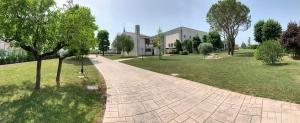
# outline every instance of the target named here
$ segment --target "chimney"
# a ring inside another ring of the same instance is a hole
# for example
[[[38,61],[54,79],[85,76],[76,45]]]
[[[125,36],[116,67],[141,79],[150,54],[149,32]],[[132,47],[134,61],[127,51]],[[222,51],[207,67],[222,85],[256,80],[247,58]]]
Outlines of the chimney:
[[[135,33],[138,35],[140,35],[140,25],[135,25]]]

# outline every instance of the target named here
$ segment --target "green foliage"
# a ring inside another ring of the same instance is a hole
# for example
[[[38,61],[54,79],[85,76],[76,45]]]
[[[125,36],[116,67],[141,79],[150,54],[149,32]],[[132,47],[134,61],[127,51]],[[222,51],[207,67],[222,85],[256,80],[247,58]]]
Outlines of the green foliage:
[[[99,50],[103,52],[108,50],[109,48],[110,43],[109,40],[109,33],[105,30],[100,30],[98,33],[97,37],[99,42]]]
[[[242,41],[241,47],[242,49],[246,49],[247,47],[247,45],[243,42]]]
[[[198,54],[199,52],[198,51],[198,47],[200,44],[201,42],[202,44],[201,39],[198,34],[197,36],[193,37],[192,44],[193,42],[193,48]]]
[[[204,35],[203,37],[203,41],[204,43],[208,43],[208,39],[207,35]]]
[[[219,3],[214,3],[207,14],[207,21],[210,25],[213,31],[214,30],[219,32],[223,32],[221,33],[224,34],[226,41],[227,39],[230,45],[226,45],[228,46],[229,54],[232,55],[234,54],[235,39],[241,29],[243,32],[249,28],[251,24],[250,15],[250,10],[248,7],[237,0],[221,0],[217,2]]]
[[[214,46],[213,47],[215,50],[220,49],[223,47],[223,43],[222,43],[220,34],[218,32],[214,31],[208,33],[208,38],[207,36],[208,40],[208,43],[210,43]]]
[[[183,49],[186,50],[190,53],[194,52],[193,51],[193,44],[191,40],[186,40],[181,44],[183,45]]]
[[[256,42],[262,43],[263,41],[263,31],[262,33],[263,27],[265,23],[263,20],[261,20],[257,22],[254,26],[254,37]]]
[[[164,35],[159,27],[158,34],[155,36],[153,44],[154,47],[158,48],[159,52],[159,59],[161,59],[163,52],[164,47],[163,49],[164,39]]]
[[[282,34],[280,42],[282,46],[291,52],[294,57],[298,55],[300,55],[299,53],[300,49],[300,25],[298,25],[298,24],[294,22],[290,22],[288,25],[287,30],[282,33],[284,34]]]
[[[69,50],[74,55],[81,55],[88,54],[90,48],[94,48],[95,47],[97,43],[97,39],[94,38],[94,33],[97,29],[97,25],[95,23],[95,17],[91,14],[91,10],[89,8],[71,4],[67,10],[62,14],[62,18],[64,19],[60,28],[60,31],[65,35],[60,35],[62,36],[58,38],[66,44],[66,46],[64,49]]]
[[[263,60],[261,61],[267,64],[275,64],[277,62],[281,61],[283,56],[284,51],[283,50],[283,49],[280,44],[278,40],[268,40],[270,41],[266,41],[261,44],[257,50],[255,54],[256,59],[261,60]]]
[[[201,43],[198,48],[199,52],[204,55],[207,55],[213,51],[213,45],[210,43]]]
[[[257,44],[252,44],[247,47],[249,49],[256,49],[260,46]]]
[[[184,51],[180,51],[180,55],[189,55],[189,51],[187,50],[182,50]]]
[[[127,54],[131,51],[132,51],[134,47],[134,44],[133,40],[130,36],[123,34],[121,35],[117,35],[117,36],[114,41],[113,43],[113,47],[114,47],[119,51],[126,52]]]
[[[263,26],[262,31],[263,37],[263,41],[271,40],[275,40],[280,39],[281,31],[282,33],[282,28],[279,22],[271,19],[270,19],[266,21]]]
[[[175,43],[174,46],[175,44],[175,48],[177,55],[181,50],[182,52],[182,45],[180,41],[178,40],[177,39]]]

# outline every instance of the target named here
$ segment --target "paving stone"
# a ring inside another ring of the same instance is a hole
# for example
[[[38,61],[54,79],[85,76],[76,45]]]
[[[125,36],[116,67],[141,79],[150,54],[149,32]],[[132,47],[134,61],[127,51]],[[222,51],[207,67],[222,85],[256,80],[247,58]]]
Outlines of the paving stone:
[[[300,105],[292,103],[279,101],[257,97],[249,96],[220,89],[199,83],[184,79],[158,73],[134,67],[104,58],[100,56],[96,58],[94,55],[90,55],[89,57],[102,74],[106,82],[107,88],[107,97],[106,108],[103,119],[103,123],[180,123],[184,122],[189,123],[233,123],[231,122],[241,123],[300,123]]]

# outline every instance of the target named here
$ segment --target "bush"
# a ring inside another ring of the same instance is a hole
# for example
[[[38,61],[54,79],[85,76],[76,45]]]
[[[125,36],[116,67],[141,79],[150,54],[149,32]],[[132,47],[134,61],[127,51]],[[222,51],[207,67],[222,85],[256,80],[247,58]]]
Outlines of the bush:
[[[255,44],[256,45],[250,45],[246,48],[249,49],[257,49],[259,45]]]
[[[188,55],[189,53],[189,51],[185,50],[184,51],[180,51],[180,54],[183,55]]]
[[[255,54],[256,59],[261,60],[266,64],[275,64],[277,62],[281,61],[283,56],[284,51],[279,42],[280,41],[274,40],[268,40],[270,41],[266,41],[261,44],[258,48]]]
[[[213,45],[210,43],[201,43],[198,47],[199,52],[204,55],[207,55],[213,51]]]

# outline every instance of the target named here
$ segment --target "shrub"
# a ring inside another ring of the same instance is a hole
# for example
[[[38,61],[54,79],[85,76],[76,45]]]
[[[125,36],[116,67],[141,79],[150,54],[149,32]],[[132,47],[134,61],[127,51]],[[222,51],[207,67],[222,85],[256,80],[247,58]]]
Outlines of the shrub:
[[[255,44],[254,45],[250,45],[246,48],[251,49],[257,49],[259,45]]]
[[[190,51],[184,50],[179,53],[182,55],[188,55],[190,53],[188,52]]]
[[[280,44],[279,41],[275,40],[268,40],[270,41],[266,41],[261,44],[258,48],[255,54],[256,59],[261,60],[266,64],[275,64],[277,62],[281,61],[283,56],[284,51],[283,50],[283,49]]]
[[[199,52],[204,55],[207,55],[213,51],[213,45],[210,43],[201,43],[198,47]]]

